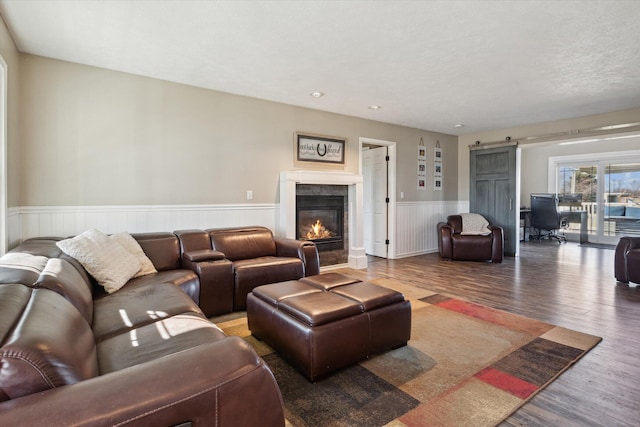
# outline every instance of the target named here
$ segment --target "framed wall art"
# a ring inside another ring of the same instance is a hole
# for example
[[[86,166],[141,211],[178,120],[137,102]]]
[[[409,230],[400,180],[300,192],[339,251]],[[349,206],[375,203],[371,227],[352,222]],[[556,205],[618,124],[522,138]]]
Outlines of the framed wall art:
[[[440,146],[439,140],[437,140],[436,145],[434,149],[434,191],[442,191],[442,161],[443,159],[442,154],[442,150]]]
[[[434,149],[434,161],[442,161],[442,150],[439,146],[439,143]]]
[[[298,162],[310,162],[327,164],[332,165],[345,165],[345,161],[346,145],[347,139],[343,138],[310,134],[300,132],[296,132],[295,137],[295,160]]]
[[[426,191],[427,174],[426,169],[426,148],[422,138],[420,138],[420,142],[417,148],[417,190],[422,191]]]

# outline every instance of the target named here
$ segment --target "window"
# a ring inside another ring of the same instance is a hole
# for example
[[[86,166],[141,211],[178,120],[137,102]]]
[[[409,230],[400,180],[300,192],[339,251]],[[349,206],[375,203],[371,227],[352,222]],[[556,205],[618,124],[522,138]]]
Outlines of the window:
[[[640,151],[626,151],[550,158],[550,172],[556,175],[550,181],[550,191],[557,192],[561,201],[566,199],[566,203],[561,203],[561,209],[578,209],[587,211],[588,217],[589,241],[601,243],[616,243],[621,235],[640,235]],[[570,231],[574,231],[576,225],[570,224]]]

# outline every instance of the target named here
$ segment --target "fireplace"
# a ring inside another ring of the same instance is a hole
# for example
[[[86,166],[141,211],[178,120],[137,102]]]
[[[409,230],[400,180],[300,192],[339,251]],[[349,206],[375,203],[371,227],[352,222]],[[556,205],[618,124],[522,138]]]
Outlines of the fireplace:
[[[277,235],[294,239],[298,239],[296,204],[297,195],[339,195],[344,197],[343,244],[343,249],[337,250],[324,251],[319,253],[320,267],[339,265],[348,263],[349,267],[356,269],[366,269],[368,265],[364,248],[362,219],[363,181],[362,176],[348,172],[340,171],[317,171],[297,170],[280,172],[279,195],[280,206],[278,213]],[[322,186],[322,190],[311,188]]]
[[[313,241],[316,245],[319,252],[323,251],[340,250],[344,249],[344,196],[324,195],[296,195],[296,221],[297,239]]]

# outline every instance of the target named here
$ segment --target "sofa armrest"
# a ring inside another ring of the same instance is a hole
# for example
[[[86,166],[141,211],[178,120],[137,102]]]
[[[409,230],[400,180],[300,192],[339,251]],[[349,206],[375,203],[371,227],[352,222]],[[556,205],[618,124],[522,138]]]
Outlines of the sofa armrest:
[[[616,280],[617,280],[623,283],[628,283],[629,279],[627,267],[627,253],[632,250],[640,248],[640,237],[623,236],[620,239],[616,247],[614,258],[614,273]]]
[[[199,306],[205,315],[209,317],[233,312],[234,285],[234,274],[233,263],[225,258],[222,252],[211,250],[202,250],[200,251],[193,251],[183,254],[182,263],[183,268],[188,269],[194,272],[198,275],[200,287],[199,292]]]
[[[205,249],[201,250],[191,251],[183,253],[183,258],[189,261],[194,262],[212,261],[221,260],[225,258],[225,256],[222,252],[210,249]]]
[[[305,276],[310,276],[319,274],[319,258],[317,248],[313,242],[307,241],[301,241],[293,239],[273,237],[276,244],[276,248],[277,256],[288,257],[295,257],[300,259],[303,261],[305,268]]]
[[[194,425],[243,425],[284,426],[283,406],[279,389],[272,373],[246,342],[237,337],[229,337],[219,341],[206,343],[200,346],[149,362],[70,385],[59,387],[43,392],[0,403],[0,418],[3,425],[93,426],[134,425],[175,425],[190,422]]]
[[[437,224],[438,234],[438,247],[441,258],[446,259],[452,259],[453,255],[453,243],[452,238],[454,230],[448,223],[441,222]]]
[[[503,261],[504,251],[504,237],[503,228],[499,226],[490,225],[487,227],[491,230],[492,240],[492,262],[496,263],[500,263]]]

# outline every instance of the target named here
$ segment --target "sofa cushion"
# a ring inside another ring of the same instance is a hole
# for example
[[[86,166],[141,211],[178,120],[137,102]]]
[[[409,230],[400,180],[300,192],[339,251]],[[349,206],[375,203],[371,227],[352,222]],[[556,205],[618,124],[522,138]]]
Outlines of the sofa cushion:
[[[208,230],[211,238],[212,248],[225,254],[226,258],[233,261],[268,256],[276,256],[276,245],[273,239],[272,233],[269,229],[262,227],[224,229]]]
[[[625,209],[625,216],[629,218],[635,218],[640,219],[640,207],[633,207],[627,206]]]
[[[370,312],[377,308],[394,304],[404,301],[404,297],[402,293],[393,290],[385,287],[366,282],[359,282],[338,287],[332,289],[332,292],[347,298],[357,301],[362,306],[362,310]]]
[[[26,240],[10,252],[17,252],[30,254],[36,256],[42,256],[48,258],[60,258],[65,260],[75,268],[90,288],[91,286],[91,279],[84,268],[82,266],[76,259],[64,253],[55,243],[63,239],[59,237],[39,237]]]
[[[321,289],[302,282],[302,280],[291,280],[287,281],[259,286],[252,290],[252,294],[258,298],[268,303],[273,306],[277,307],[282,300],[296,296],[323,292]]]
[[[360,282],[360,280],[349,277],[342,274],[333,272],[305,277],[299,280],[302,282],[308,284],[320,289],[327,291],[337,287],[351,284],[355,283]]]
[[[62,240],[62,238],[56,237],[38,237],[25,240],[18,247],[13,249],[11,252],[17,252],[46,257],[47,258],[60,258],[63,252],[56,244],[57,241]]]
[[[58,293],[70,302],[82,315],[90,326],[93,319],[93,297],[90,283],[87,283],[75,267],[70,264],[67,260],[58,258],[50,258],[35,284],[35,287],[48,289]]]
[[[18,283],[26,285],[32,285],[37,281],[40,274],[47,264],[48,258],[41,256],[18,252],[9,252],[0,258],[0,283]]]
[[[201,315],[193,313],[184,313],[159,320],[132,330],[128,332],[110,337],[98,344],[98,355],[100,374],[102,375],[143,363],[198,346],[204,343],[216,341],[226,338],[225,334],[215,325]]]
[[[178,270],[160,271],[157,273],[136,278],[131,280],[125,287],[126,288],[149,284],[170,283],[175,286],[178,287],[185,293],[197,304],[199,304],[200,283],[198,275],[194,271],[183,269]]]
[[[97,229],[91,229],[73,238],[63,240],[56,243],[65,253],[79,261],[83,266],[98,282],[107,292],[112,293],[119,289],[140,270],[140,264],[136,257],[118,243]]]
[[[17,284],[0,286],[0,310],[3,314],[1,327],[0,370],[0,400],[12,399],[64,385],[71,384],[96,376],[98,372],[96,349],[93,334],[87,322],[73,306],[59,294],[46,289],[33,289]]]
[[[97,342],[114,335],[123,333],[147,324],[153,323],[160,319],[187,312],[200,313],[200,310],[195,302],[173,284],[167,283],[142,282],[135,286],[127,285],[118,292],[104,297],[97,298],[94,303],[94,316],[93,331]]]
[[[286,313],[309,326],[317,326],[332,322],[362,313],[363,311],[361,305],[356,301],[349,298],[345,298],[332,292],[319,292],[295,296],[288,298],[282,300],[278,307],[282,312]]]
[[[493,240],[485,236],[463,235],[454,235],[451,240],[453,244],[452,251],[453,259],[460,259],[477,261],[481,261],[491,259]]]
[[[158,272],[157,271],[152,262],[146,255],[137,241],[127,232],[122,232],[110,236],[110,238],[116,241],[137,258],[141,267],[134,277],[138,277],[154,273]]]
[[[172,270],[181,268],[181,261],[180,242],[175,234],[166,232],[156,232],[152,233],[135,233],[131,235],[139,244],[146,255],[152,262],[155,267],[158,271]]]
[[[606,204],[604,210],[605,217],[606,216],[625,216],[625,206],[623,205],[612,205]]]

